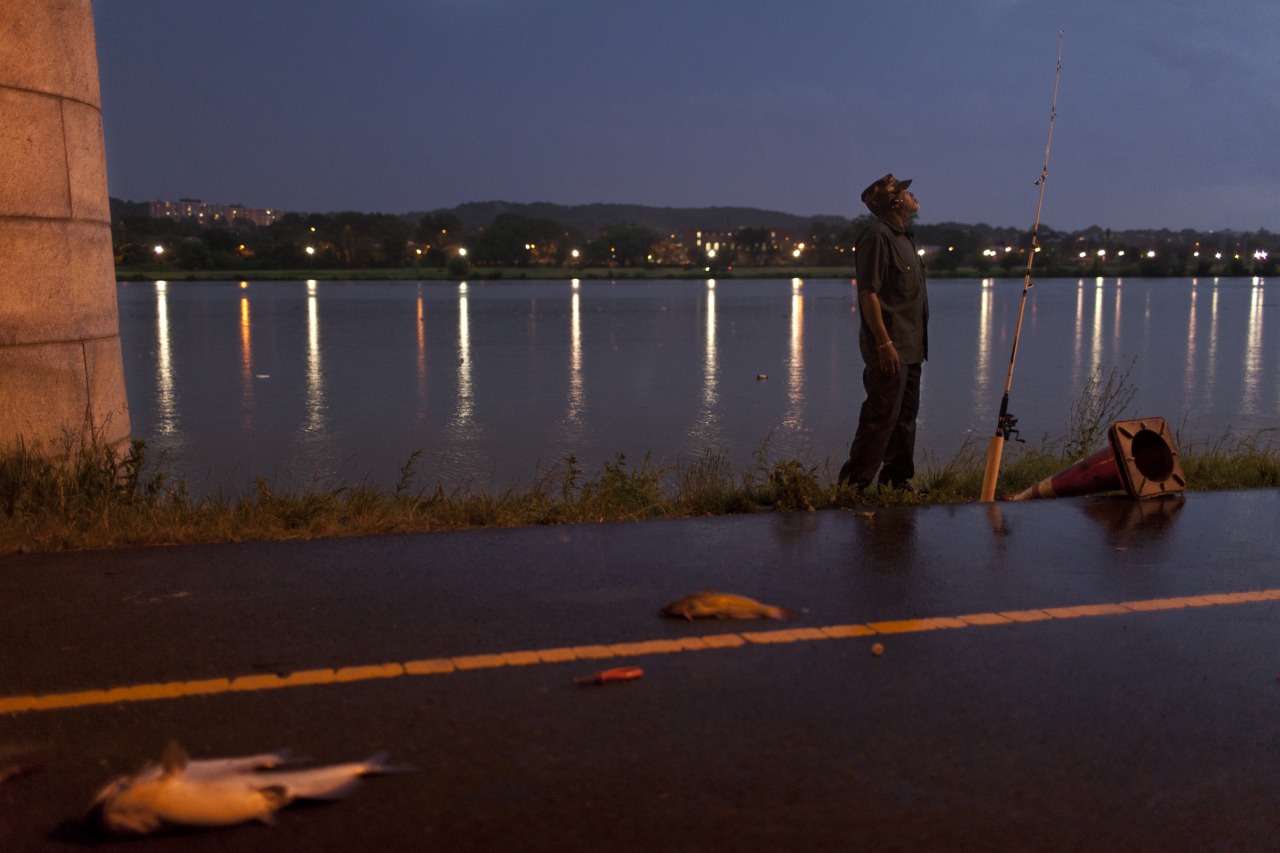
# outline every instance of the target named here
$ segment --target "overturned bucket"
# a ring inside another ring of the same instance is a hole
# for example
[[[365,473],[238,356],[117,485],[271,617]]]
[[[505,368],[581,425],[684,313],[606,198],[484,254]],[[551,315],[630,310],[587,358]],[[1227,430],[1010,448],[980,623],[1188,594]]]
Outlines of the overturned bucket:
[[[1186,480],[1176,448],[1164,418],[1141,418],[1115,422],[1108,430],[1109,446],[1017,494],[1009,496],[1005,500],[1021,500],[1073,496],[1122,489],[1135,499],[1143,499],[1181,492],[1186,489]]]

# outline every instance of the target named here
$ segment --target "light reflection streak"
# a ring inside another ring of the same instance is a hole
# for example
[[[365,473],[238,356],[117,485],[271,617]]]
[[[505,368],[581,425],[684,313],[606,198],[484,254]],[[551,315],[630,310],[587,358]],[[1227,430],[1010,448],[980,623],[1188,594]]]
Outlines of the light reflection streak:
[[[1103,298],[1102,279],[1098,278],[1095,284],[1095,293],[1093,313],[1091,349],[1089,372],[1090,376],[1100,369],[1102,357],[1102,330]]]
[[[1262,353],[1263,292],[1256,279],[1252,289],[1244,358],[1244,369],[1241,414],[1255,414],[1258,408],[1259,387],[1263,361]]]
[[[253,423],[253,381],[250,306],[248,296],[242,296],[240,302],[241,373],[242,381],[242,393],[241,398],[244,418],[243,424],[246,429],[251,428]]]
[[[788,409],[783,419],[783,425],[789,429],[798,431],[803,427],[805,406],[804,385],[805,380],[803,347],[804,339],[804,310],[803,295],[801,291],[802,281],[798,278],[792,280],[793,292],[791,303],[791,313],[788,382]]]
[[[1115,290],[1115,296],[1113,326],[1113,335],[1112,339],[1113,347],[1113,355],[1115,348],[1122,339],[1121,320],[1121,288],[1117,280],[1117,286]]]
[[[1083,335],[1084,331],[1084,279],[1078,280],[1075,326],[1075,340],[1073,364],[1072,387],[1082,387],[1081,369],[1084,355],[1083,349],[1084,343]]]
[[[307,421],[305,431],[313,436],[317,436],[325,430],[327,409],[325,401],[324,377],[320,343],[320,333],[315,280],[307,280],[307,353],[306,398]]]
[[[428,395],[427,390],[427,366],[425,334],[426,330],[426,323],[424,303],[421,294],[421,284],[418,288],[419,294],[416,301],[417,317],[416,340],[417,347],[416,352],[417,406],[415,416],[418,423],[424,422],[427,416],[426,403]]]
[[[1215,277],[1210,302],[1210,326],[1205,376],[1204,399],[1206,403],[1212,402],[1215,385],[1216,373],[1217,339],[1219,314],[1218,310],[1219,300],[1218,279]]]
[[[575,285],[571,297],[570,348],[570,369],[567,420],[574,425],[581,425],[585,401],[585,392],[582,369],[583,365],[582,336],[580,302],[580,293]]]
[[[1189,311],[1186,359],[1184,382],[1185,405],[1189,405],[1192,399],[1195,385],[1196,331],[1197,321],[1197,290],[1193,287],[1190,294],[1190,307]]]
[[[717,328],[716,303],[716,281],[709,278],[706,282],[704,337],[703,383],[701,404],[693,434],[702,450],[720,445],[719,425],[720,415],[719,410]]]
[[[167,298],[167,281],[157,281],[155,286],[157,299],[157,374],[158,433],[165,436],[174,436],[178,433],[177,410],[177,398],[174,379]]]
[[[990,361],[991,357],[993,313],[994,279],[981,280],[980,312],[978,330],[978,348],[974,384],[974,394],[973,398],[975,410],[980,410],[988,403]]]
[[[470,356],[470,330],[467,288],[467,284],[463,281],[459,286],[458,340],[457,347],[458,358],[457,381],[457,402],[453,424],[455,428],[470,425],[474,416],[474,401],[472,379],[472,364]]]

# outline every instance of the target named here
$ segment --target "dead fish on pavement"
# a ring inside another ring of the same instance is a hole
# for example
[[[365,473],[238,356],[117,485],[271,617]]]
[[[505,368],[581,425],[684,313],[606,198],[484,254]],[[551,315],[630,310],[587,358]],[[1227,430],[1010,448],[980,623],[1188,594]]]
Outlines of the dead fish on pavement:
[[[601,685],[639,679],[645,675],[642,668],[631,666],[623,666],[608,669],[595,673],[593,676],[574,678],[574,682],[583,685]]]
[[[794,611],[778,606],[767,605],[744,596],[707,590],[682,597],[664,606],[661,611],[665,616],[690,620],[697,618],[740,619],[764,619],[787,620],[797,615]]]
[[[271,824],[275,812],[296,800],[335,800],[346,796],[358,785],[359,776],[412,771],[412,767],[387,764],[387,753],[379,753],[363,761],[299,770],[274,769],[298,761],[287,751],[232,758],[192,761],[177,743],[168,744],[160,765],[149,765],[137,773],[113,781],[96,794],[90,809],[90,817],[96,818],[105,829],[116,834],[146,834],[170,827],[213,828],[255,820]]]
[[[128,777],[123,777],[116,782],[161,778],[166,771],[165,760],[170,759],[183,764],[182,771],[187,778],[208,778],[260,770],[276,769],[291,764],[304,763],[310,759],[294,755],[293,750],[285,749],[274,752],[236,757],[208,759],[190,759],[179,744],[172,742],[167,746],[161,764],[149,762],[143,769]],[[99,797],[106,793],[105,788]]]

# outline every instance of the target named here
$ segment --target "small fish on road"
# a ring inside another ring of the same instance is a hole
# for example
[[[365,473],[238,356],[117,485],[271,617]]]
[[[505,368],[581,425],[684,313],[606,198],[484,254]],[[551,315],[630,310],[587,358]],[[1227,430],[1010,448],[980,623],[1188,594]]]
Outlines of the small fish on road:
[[[98,822],[108,833],[145,835],[162,829],[184,827],[207,828],[227,826],[254,820],[272,824],[275,812],[296,800],[336,800],[348,795],[357,785],[360,776],[411,771],[413,767],[387,764],[387,753],[379,753],[363,761],[299,770],[276,769],[299,761],[286,751],[233,758],[192,761],[177,743],[169,743],[160,765],[150,764],[137,773],[117,779],[98,792],[90,807],[89,818]]]
[[[768,605],[744,596],[707,590],[703,590],[670,602],[662,608],[662,615],[689,620],[697,618],[736,619],[742,620],[759,619],[787,620],[796,616],[796,612],[783,607]]]
[[[643,677],[644,673],[641,668],[632,666],[624,666],[604,670],[587,677],[574,678],[575,683],[583,685],[600,685],[635,680]]]

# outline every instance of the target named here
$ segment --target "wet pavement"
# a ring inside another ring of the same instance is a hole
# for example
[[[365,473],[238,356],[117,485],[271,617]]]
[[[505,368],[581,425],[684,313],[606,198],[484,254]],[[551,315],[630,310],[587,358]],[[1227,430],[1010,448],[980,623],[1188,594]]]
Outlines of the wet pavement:
[[[358,759],[383,748],[418,772],[370,779],[344,802],[284,809],[274,827],[255,825],[147,840],[154,849],[443,850],[1276,850],[1280,840],[1280,560],[1280,489],[1143,500],[1106,496],[1029,502],[730,517],[638,523],[0,557],[0,780],[8,767],[28,771],[0,782],[0,851],[72,849],[97,840],[77,820],[97,788],[179,741],[197,758],[291,748],[323,762]],[[789,623],[664,620],[661,605],[703,587],[733,592],[800,611]],[[583,688],[572,680],[619,664],[644,668],[639,681]]]

